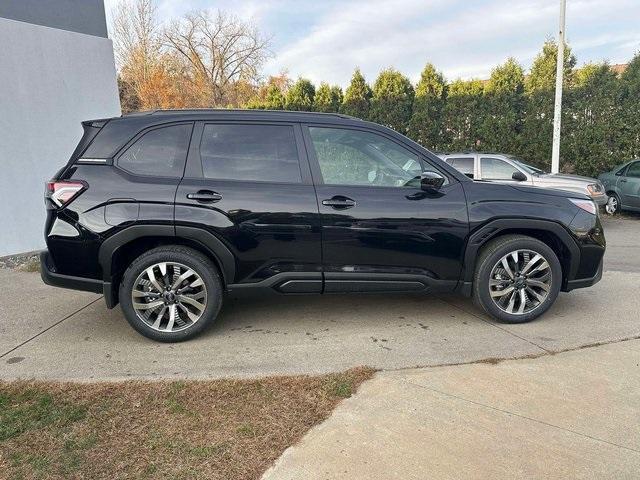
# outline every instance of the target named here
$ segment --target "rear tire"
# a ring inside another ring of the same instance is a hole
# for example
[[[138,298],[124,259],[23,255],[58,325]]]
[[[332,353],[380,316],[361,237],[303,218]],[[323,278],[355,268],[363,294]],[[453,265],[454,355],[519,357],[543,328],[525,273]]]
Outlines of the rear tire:
[[[164,342],[178,342],[193,338],[212,324],[216,319],[222,304],[223,285],[216,267],[207,257],[195,250],[185,247],[173,245],[155,248],[146,252],[132,262],[125,272],[119,290],[119,297],[123,313],[130,325],[141,334],[153,340]]]
[[[523,235],[506,235],[492,240],[483,248],[477,261],[473,285],[473,301],[489,315],[500,322],[509,323],[525,323],[538,317],[548,310],[555,301],[561,288],[562,278],[562,271],[560,263],[556,255],[548,245],[534,238]]]

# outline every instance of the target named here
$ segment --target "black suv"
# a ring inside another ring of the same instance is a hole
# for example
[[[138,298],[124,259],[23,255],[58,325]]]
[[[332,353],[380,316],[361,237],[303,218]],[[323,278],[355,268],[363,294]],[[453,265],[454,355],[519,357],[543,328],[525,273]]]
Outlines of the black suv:
[[[473,181],[409,139],[385,127],[343,115],[277,111],[187,110],[145,112],[83,123],[84,135],[68,162],[46,186],[46,250],[41,256],[43,281],[51,285],[103,293],[109,309],[120,303],[127,321],[142,334],[159,341],[180,341],[194,336],[216,321],[225,292],[263,291],[293,294],[372,292],[457,292],[470,297],[491,316],[501,321],[517,323],[534,319],[551,307],[559,292],[592,285],[601,278],[605,241],[596,206],[585,194]]]

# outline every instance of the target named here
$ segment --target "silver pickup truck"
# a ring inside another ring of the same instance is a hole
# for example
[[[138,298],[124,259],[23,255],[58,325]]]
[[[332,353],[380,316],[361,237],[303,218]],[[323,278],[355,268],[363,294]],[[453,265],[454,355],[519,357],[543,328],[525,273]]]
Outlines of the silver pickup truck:
[[[474,153],[438,153],[439,157],[472,179],[506,183],[520,183],[539,187],[557,189],[582,193],[590,196],[597,205],[602,206],[606,205],[608,198],[601,182],[593,178],[564,174],[551,174],[532,166],[526,164],[514,156],[502,154]]]

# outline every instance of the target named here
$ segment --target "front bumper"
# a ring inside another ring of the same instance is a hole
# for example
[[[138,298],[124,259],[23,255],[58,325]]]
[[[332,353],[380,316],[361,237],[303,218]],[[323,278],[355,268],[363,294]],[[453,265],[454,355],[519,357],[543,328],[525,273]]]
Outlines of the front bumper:
[[[590,198],[600,207],[604,206],[606,205],[608,201],[608,197],[605,193],[601,195],[593,196]]]
[[[589,287],[597,283],[601,280],[602,276],[603,268],[603,261],[601,260],[596,273],[593,277],[577,279],[567,281],[566,286],[562,291],[568,292],[575,289],[584,288]]]

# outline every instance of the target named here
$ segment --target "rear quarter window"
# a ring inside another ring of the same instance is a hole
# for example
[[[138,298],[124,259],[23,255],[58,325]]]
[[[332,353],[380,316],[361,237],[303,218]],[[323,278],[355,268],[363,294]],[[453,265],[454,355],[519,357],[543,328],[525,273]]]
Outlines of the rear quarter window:
[[[141,175],[181,178],[183,173],[192,128],[192,124],[182,124],[156,128],[145,133],[126,149],[117,160],[118,167],[131,173]]]

